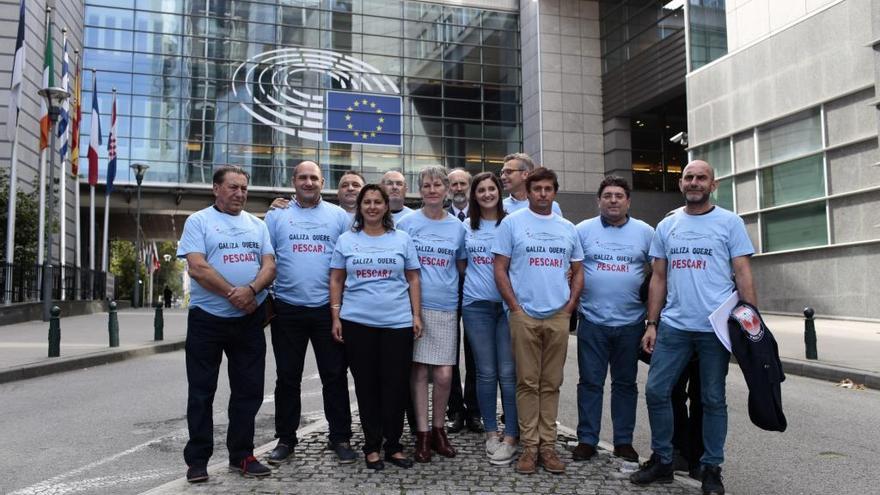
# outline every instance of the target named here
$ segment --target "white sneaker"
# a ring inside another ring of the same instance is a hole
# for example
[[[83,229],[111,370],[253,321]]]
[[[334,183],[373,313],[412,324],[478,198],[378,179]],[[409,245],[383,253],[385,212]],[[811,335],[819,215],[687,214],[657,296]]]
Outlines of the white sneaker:
[[[499,449],[502,443],[497,435],[492,435],[485,441],[485,447],[487,455],[490,457]]]
[[[517,450],[516,446],[503,442],[501,442],[499,447],[494,454],[491,455],[489,459],[490,464],[498,466],[502,466],[509,465],[515,458]]]

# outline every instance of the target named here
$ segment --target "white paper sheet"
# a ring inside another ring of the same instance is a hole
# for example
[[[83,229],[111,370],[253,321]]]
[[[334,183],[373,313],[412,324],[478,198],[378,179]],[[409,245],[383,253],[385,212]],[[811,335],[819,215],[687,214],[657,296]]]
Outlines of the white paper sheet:
[[[717,309],[710,314],[709,319],[715,333],[718,338],[730,353],[732,348],[727,324],[730,313],[739,301],[738,291],[734,291]]]

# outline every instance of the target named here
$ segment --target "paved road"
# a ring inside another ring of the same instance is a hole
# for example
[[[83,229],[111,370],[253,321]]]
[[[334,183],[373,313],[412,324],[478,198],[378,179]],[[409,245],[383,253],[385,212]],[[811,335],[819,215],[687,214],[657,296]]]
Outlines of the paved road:
[[[183,351],[177,351],[74,372],[0,385],[0,436],[5,453],[0,462],[4,474],[0,479],[0,493],[65,495],[77,493],[116,494],[138,493],[181,476],[186,472],[181,452],[187,439],[185,417],[186,388]],[[267,357],[266,399],[258,417],[256,445],[273,441],[274,410],[272,392],[274,388],[274,361],[270,351]],[[310,357],[306,365],[303,388],[303,414],[309,422],[323,417],[320,384],[314,362]],[[225,459],[226,404],[228,399],[228,381],[222,371],[214,408],[215,434],[214,461]]]
[[[748,417],[747,402],[748,391],[738,367],[731,364],[728,377],[727,396],[729,412],[729,423],[725,464],[723,468],[724,483],[729,492],[735,494],[810,494],[821,493],[854,494],[877,493],[876,461],[880,455],[880,429],[876,420],[880,407],[880,392],[874,390],[860,391],[840,388],[833,383],[789,375],[783,385],[783,402],[789,427],[785,433],[766,432],[752,425]],[[575,385],[577,381],[576,345],[574,337],[570,341],[559,421],[575,428],[577,421]],[[640,364],[639,381],[639,400],[635,447],[642,457],[650,456],[650,432],[644,400],[644,386],[647,376],[647,366]],[[612,436],[608,401],[609,393],[606,383],[602,439],[611,442]]]
[[[138,493],[183,475],[182,449],[185,442],[183,352],[175,352],[74,372],[0,385],[0,434],[6,454],[0,460],[0,493],[63,495],[77,493]],[[728,391],[731,416],[724,478],[729,491],[736,494],[763,493],[874,493],[874,461],[880,452],[880,430],[876,425],[876,411],[880,410],[879,392],[838,389],[834,384],[790,376],[783,390],[790,430],[783,434],[762,432],[749,423],[745,406],[746,388],[737,368],[731,368]],[[576,360],[572,338],[559,421],[568,426],[576,427],[575,385],[577,381]],[[321,398],[314,363],[310,356],[306,366],[303,413],[311,420],[321,417]],[[214,460],[222,460],[225,453],[223,442],[228,387],[222,373],[215,406],[216,439]],[[269,396],[258,417],[258,445],[272,440],[273,399]],[[636,447],[643,456],[649,455],[647,418],[642,401],[639,411]],[[272,394],[274,366],[270,353],[267,363],[266,394]],[[603,439],[611,439],[606,406]],[[639,383],[644,384],[644,368]]]

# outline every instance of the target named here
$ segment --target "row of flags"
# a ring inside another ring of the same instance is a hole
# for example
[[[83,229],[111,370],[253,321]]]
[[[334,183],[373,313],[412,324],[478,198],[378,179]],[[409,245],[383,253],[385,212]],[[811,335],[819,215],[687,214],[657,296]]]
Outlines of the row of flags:
[[[82,79],[81,61],[77,59],[73,80],[73,91],[68,99],[63,102],[57,126],[57,135],[61,140],[59,151],[62,162],[70,156],[71,173],[75,176],[79,176],[79,140],[82,111],[81,107]],[[25,24],[26,0],[20,0],[19,11],[19,20],[9,96],[7,128],[8,137],[12,142],[17,127],[20,110],[27,45]],[[103,142],[101,132],[99,103],[97,91],[97,73],[93,74],[90,136],[88,154],[88,183],[94,187],[98,182],[98,169],[99,149]],[[110,131],[107,145],[108,163],[106,176],[107,194],[111,193],[116,174],[116,132],[117,128],[116,95],[115,90],[112,97]],[[42,88],[55,87],[55,79],[52,22],[47,22],[47,31],[42,74]],[[41,152],[50,146],[50,122],[48,105],[45,98],[40,98],[40,141],[39,148]],[[65,32],[63,43],[61,82],[60,88],[70,93],[70,63],[67,37]],[[73,100],[73,110],[71,113],[71,100]]]

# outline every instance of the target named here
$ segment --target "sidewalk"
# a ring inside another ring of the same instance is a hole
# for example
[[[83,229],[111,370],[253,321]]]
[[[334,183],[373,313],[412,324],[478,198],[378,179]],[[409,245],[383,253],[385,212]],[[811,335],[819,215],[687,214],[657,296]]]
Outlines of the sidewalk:
[[[154,342],[154,308],[133,309],[118,311],[120,347],[109,348],[108,313],[99,313],[81,316],[60,317],[61,335],[60,358],[48,358],[48,322],[34,321],[0,326],[0,383],[13,381],[99,365],[139,356],[182,349],[186,332],[186,310],[169,308],[164,310],[164,341]]]
[[[273,469],[271,476],[261,479],[244,478],[238,473],[229,471],[225,463],[221,461],[209,466],[209,481],[198,484],[189,484],[182,478],[148,491],[145,495],[276,493],[319,494],[392,494],[423,495],[456,494],[589,494],[621,495],[631,493],[660,494],[695,494],[700,492],[699,483],[679,474],[673,484],[639,487],[629,482],[628,477],[639,466],[614,457],[606,450],[601,450],[595,458],[587,462],[573,462],[569,451],[577,442],[572,432],[560,430],[557,449],[567,466],[565,473],[554,475],[539,469],[535,475],[519,475],[514,470],[514,464],[501,467],[489,465],[485,455],[482,435],[462,433],[449,436],[458,453],[455,458],[447,459],[435,454],[431,463],[417,464],[411,469],[400,469],[387,462],[384,470],[376,472],[366,468],[362,456],[354,463],[341,466],[326,447],[327,425],[324,420],[298,431],[300,440],[292,460]],[[357,450],[363,443],[356,411],[354,415],[352,446]],[[261,460],[275,446],[273,442],[256,449],[255,454]],[[409,454],[414,440],[405,432],[402,441]],[[217,452],[213,460],[225,459],[225,452]]]
[[[186,310],[173,308],[164,310],[164,342],[153,342],[153,308],[119,310],[120,348],[109,349],[108,313],[61,318],[61,358],[47,358],[48,346],[48,322],[36,321],[0,326],[0,383],[8,382],[109,363],[140,356],[183,349],[186,332]],[[845,377],[874,389],[880,388],[880,322],[852,321],[817,318],[815,322],[817,335],[818,361],[806,360],[804,354],[804,321],[802,317],[775,315],[765,315],[765,320],[778,342],[785,373],[838,382]]]

